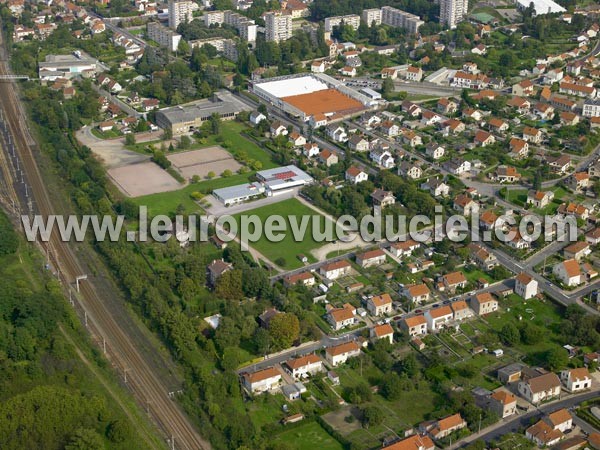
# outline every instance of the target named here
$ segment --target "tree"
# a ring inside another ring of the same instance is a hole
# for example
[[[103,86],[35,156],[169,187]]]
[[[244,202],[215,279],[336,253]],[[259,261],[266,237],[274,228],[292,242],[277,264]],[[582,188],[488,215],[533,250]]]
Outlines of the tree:
[[[269,323],[269,333],[274,347],[278,349],[283,349],[288,348],[298,339],[300,331],[300,324],[296,315],[291,313],[281,313],[274,316]]]
[[[394,92],[394,84],[391,78],[388,77],[383,80],[382,85],[382,95],[387,98],[388,96]]]
[[[520,341],[520,334],[518,328],[512,323],[506,323],[502,328],[499,333],[499,337],[502,342],[506,345],[512,346],[516,344]]]
[[[211,132],[213,135],[217,135],[220,133],[221,127],[221,119],[218,113],[213,113],[210,118],[210,128]]]
[[[101,450],[105,448],[102,438],[98,433],[91,429],[82,428],[75,431],[75,432],[65,447],[64,446],[65,450]]]
[[[545,358],[547,366],[551,371],[556,371],[562,369],[567,366],[568,362],[568,355],[565,349],[557,347],[554,347],[546,352]]]
[[[19,243],[18,237],[10,223],[7,217],[0,210],[0,255],[6,255],[15,253],[17,251]]]
[[[183,149],[188,149],[191,145],[191,140],[188,136],[184,135],[183,136],[182,135],[178,144],[178,148]]]
[[[106,434],[109,440],[116,443],[120,443],[125,441],[128,437],[130,433],[129,427],[127,423],[119,420],[115,420],[108,425]]]
[[[127,133],[125,137],[125,145],[130,146],[135,145],[136,141],[135,136],[133,133]]]
[[[381,384],[381,392],[383,396],[387,399],[391,401],[396,400],[401,397],[402,389],[402,383],[399,375],[394,372],[389,372],[384,378]]]
[[[286,263],[286,262],[285,258],[281,257],[278,257],[274,262],[277,266],[281,267],[285,267]]]
[[[269,350],[271,343],[271,338],[268,330],[261,327],[256,329],[253,339],[254,344],[256,348],[258,354],[267,354]]]
[[[238,300],[243,297],[242,286],[242,274],[241,270],[234,269],[226,272],[220,276],[217,280],[215,288],[215,296],[224,300]]]
[[[227,169],[226,169],[222,172],[221,176],[224,178],[231,177],[233,174],[231,170]]]
[[[215,177],[216,175],[214,171],[209,171],[206,176],[206,178],[211,179]]]
[[[362,409],[362,422],[364,427],[368,428],[371,426],[375,426],[379,425],[384,421],[385,415],[383,411],[378,407],[374,405],[370,405]]]

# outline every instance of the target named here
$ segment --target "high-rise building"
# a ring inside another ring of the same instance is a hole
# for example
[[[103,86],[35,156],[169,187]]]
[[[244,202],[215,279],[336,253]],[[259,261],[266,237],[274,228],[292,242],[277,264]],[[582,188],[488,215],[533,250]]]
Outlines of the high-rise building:
[[[257,35],[257,26],[254,21],[236,12],[229,10],[224,11],[209,11],[204,14],[203,19],[206,26],[227,24],[237,29],[240,35],[240,38],[249,42],[255,42]]]
[[[180,23],[186,22],[190,22],[193,17],[193,9],[198,6],[193,2],[189,0],[169,0],[168,5],[169,18],[168,22],[169,28],[176,29]]]
[[[279,12],[270,12],[265,15],[265,37],[266,41],[272,41],[277,42],[284,41],[292,37],[292,19],[291,15],[283,15]]]
[[[382,13],[381,9],[377,8],[367,9],[363,10],[362,15],[362,21],[370,28],[375,22],[375,25],[380,25],[382,21]]]
[[[457,24],[463,20],[466,15],[468,11],[468,0],[440,0],[440,23],[447,25],[451,29],[456,28]]]
[[[165,47],[171,51],[176,51],[182,36],[174,31],[156,22],[149,22],[147,25],[147,37],[152,40],[159,44],[161,47]]]
[[[353,30],[358,30],[360,23],[361,18],[357,15],[347,15],[345,16],[335,16],[326,18],[324,22],[324,31],[328,32],[332,31],[334,27],[339,26],[343,23],[343,24],[352,26]]]
[[[382,23],[389,26],[405,28],[410,33],[417,33],[420,26],[424,25],[424,21],[420,19],[420,17],[410,13],[388,6],[381,7],[382,17]]]

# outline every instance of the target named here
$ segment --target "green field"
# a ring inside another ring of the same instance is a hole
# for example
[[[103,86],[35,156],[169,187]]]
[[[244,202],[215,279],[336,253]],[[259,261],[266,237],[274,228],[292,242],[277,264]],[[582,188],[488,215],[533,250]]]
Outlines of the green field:
[[[149,216],[161,214],[173,215],[180,204],[184,206],[186,213],[190,214],[204,211],[190,196],[194,192],[210,193],[215,189],[242,184],[249,181],[249,177],[254,174],[252,172],[244,174],[236,174],[229,177],[222,177],[209,180],[205,180],[198,183],[193,183],[179,190],[142,196],[131,200],[138,206],[147,206]]]
[[[312,237],[312,218],[304,234],[304,239],[297,241],[294,238],[292,230],[290,226],[289,216],[296,216],[298,224],[300,224],[302,216],[318,216],[317,212],[305,205],[296,199],[289,199],[278,203],[269,205],[242,213],[247,216],[255,215],[259,217],[263,224],[269,216],[279,215],[284,217],[286,221],[286,231],[284,231],[285,237],[281,242],[271,242],[264,236],[250,245],[269,259],[274,262],[279,258],[283,258],[285,261],[284,268],[288,269],[302,267],[302,262],[296,257],[300,254],[304,255],[312,262],[316,261],[309,252],[325,244],[322,242],[316,242]],[[319,223],[321,231],[327,219],[323,216],[319,216]],[[241,213],[234,216],[239,225]]]
[[[197,140],[200,146],[210,146],[219,145],[225,148],[235,156],[241,153],[245,154],[249,160],[259,161],[262,165],[262,169],[272,168],[278,166],[273,162],[270,153],[242,135],[242,133],[249,128],[246,125],[236,121],[230,121],[221,123],[221,129],[219,135],[210,136]]]
[[[317,422],[308,422],[302,425],[280,433],[274,440],[276,442],[283,442],[287,444],[292,448],[299,450],[342,450],[343,446],[326,432]]]

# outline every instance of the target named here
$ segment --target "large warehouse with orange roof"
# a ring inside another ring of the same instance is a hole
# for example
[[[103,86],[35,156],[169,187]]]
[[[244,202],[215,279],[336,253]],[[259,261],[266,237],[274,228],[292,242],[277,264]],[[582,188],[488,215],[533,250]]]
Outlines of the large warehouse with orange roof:
[[[306,122],[313,118],[326,118],[327,122],[334,122],[361,112],[374,105],[373,100],[362,93],[348,87],[342,82],[324,74],[299,74],[301,75],[277,77],[253,82],[251,88],[252,92],[269,103],[285,112]]]

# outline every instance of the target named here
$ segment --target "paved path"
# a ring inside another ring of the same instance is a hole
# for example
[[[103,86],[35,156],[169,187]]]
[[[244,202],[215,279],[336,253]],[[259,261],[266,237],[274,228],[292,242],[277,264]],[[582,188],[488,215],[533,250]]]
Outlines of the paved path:
[[[85,126],[76,132],[76,138],[81,144],[89,147],[92,151],[108,169],[116,168],[147,161],[150,159],[150,155],[144,155],[124,148],[124,138],[105,140],[99,138],[93,135],[91,131],[93,127]]]

